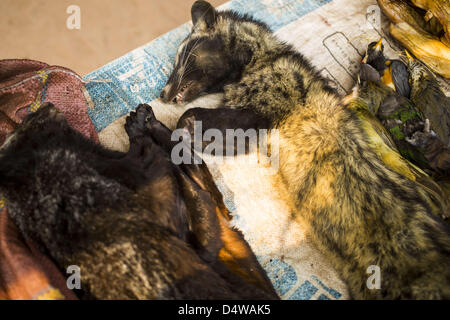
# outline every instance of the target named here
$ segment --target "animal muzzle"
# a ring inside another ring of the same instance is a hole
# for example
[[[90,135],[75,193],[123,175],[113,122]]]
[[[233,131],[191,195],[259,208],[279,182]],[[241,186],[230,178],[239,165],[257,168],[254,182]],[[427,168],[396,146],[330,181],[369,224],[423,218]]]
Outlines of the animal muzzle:
[[[175,95],[172,88],[172,85],[168,83],[165,86],[162,90],[160,94],[160,98],[162,102],[167,103],[172,102],[173,98]]]
[[[171,103],[180,104],[185,103],[187,90],[190,86],[190,82],[187,82],[189,83],[179,86],[175,86],[169,83],[163,88],[160,95],[160,99],[165,103]]]

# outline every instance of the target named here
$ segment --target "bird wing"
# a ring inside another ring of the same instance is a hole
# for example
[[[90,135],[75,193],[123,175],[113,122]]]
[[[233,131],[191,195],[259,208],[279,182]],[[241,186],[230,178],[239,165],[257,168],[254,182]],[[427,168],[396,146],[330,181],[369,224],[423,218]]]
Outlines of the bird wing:
[[[363,63],[360,67],[360,80],[363,81],[369,81],[374,82],[381,81],[380,75],[378,71],[370,65],[368,64]]]
[[[405,97],[409,98],[410,94],[409,77],[409,72],[407,67],[402,61],[398,60],[392,60],[391,64],[392,72],[392,78],[396,91],[401,95]]]
[[[433,195],[434,201],[429,203],[430,206],[436,214],[441,213],[447,214],[447,200],[445,195],[439,185],[426,173],[421,169],[400,155],[389,133],[378,120],[375,116],[368,111],[368,107],[366,103],[360,99],[356,99],[347,106],[353,110],[361,121],[362,128],[366,133],[369,139],[369,142],[373,150],[379,157],[387,167],[408,179],[414,181],[424,189],[428,193]]]

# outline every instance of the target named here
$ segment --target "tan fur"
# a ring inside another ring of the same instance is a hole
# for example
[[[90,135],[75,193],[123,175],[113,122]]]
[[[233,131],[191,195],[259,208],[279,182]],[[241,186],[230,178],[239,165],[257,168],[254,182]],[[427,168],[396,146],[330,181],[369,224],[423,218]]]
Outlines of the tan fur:
[[[319,75],[299,53],[277,39],[268,29],[247,17],[241,17],[228,13],[218,13],[215,24],[208,29],[202,23],[198,29],[194,26],[193,32],[182,46],[196,37],[219,38],[225,43],[224,56],[239,62],[243,52],[249,53],[238,77],[223,87],[224,93],[224,106],[237,109],[249,109],[269,119],[272,127],[278,129],[280,134],[279,153],[279,175],[289,192],[288,198],[295,219],[307,226],[308,235],[319,249],[328,256],[347,284],[352,297],[359,299],[381,298],[388,299],[408,298],[421,299],[450,298],[450,234],[448,229],[432,210],[433,196],[419,184],[388,167],[365,130],[365,125],[355,112],[342,103],[340,97],[327,85],[327,81]],[[366,284],[368,268],[375,265],[381,268],[381,289],[369,289]],[[200,58],[196,66],[207,68]],[[218,53],[210,49],[212,56]]]
[[[269,64],[258,64],[248,67],[240,82],[225,87],[225,103],[236,108],[254,106],[257,111],[272,118],[275,127],[280,130],[280,149],[279,154],[280,174],[295,202],[293,210],[302,222],[309,226],[309,236],[322,252],[328,256],[349,286],[351,296],[358,299],[377,298],[439,298],[450,297],[450,282],[448,268],[449,260],[450,236],[441,221],[435,221],[428,204],[433,202],[430,195],[418,185],[388,168],[373,150],[358,118],[340,102],[340,98],[325,88],[325,82],[307,67],[286,56]],[[371,290],[366,286],[367,268],[374,264],[381,268],[382,286],[380,290]],[[303,83],[303,91],[297,87],[294,72],[300,75]],[[251,96],[245,94],[243,83],[250,88]]]

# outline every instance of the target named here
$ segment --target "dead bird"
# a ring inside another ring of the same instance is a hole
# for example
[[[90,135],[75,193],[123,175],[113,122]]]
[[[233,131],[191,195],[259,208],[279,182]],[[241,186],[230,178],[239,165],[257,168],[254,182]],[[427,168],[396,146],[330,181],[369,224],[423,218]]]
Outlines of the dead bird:
[[[411,138],[407,138],[407,141],[421,150],[422,150],[430,165],[438,174],[450,179],[450,148],[444,145],[440,139],[431,131],[430,127],[430,123],[427,118],[425,126],[423,131],[418,131],[413,134]]]
[[[410,101],[382,83],[378,73],[374,68],[362,63],[358,77],[358,83],[353,90],[352,94],[344,99],[346,103],[362,121],[363,127],[367,133],[374,150],[388,167],[420,185],[435,199],[434,203],[438,206],[434,212],[441,212],[442,218],[447,219],[450,215],[446,184],[444,186],[441,180],[435,181],[438,176],[426,157],[423,149],[410,143],[413,134],[424,129],[423,117]]]
[[[279,174],[293,200],[292,215],[308,227],[308,236],[330,260],[348,286],[352,297],[358,299],[450,299],[450,231],[441,219],[442,207],[435,203],[434,195],[415,181],[410,168],[406,168],[404,173],[394,170],[381,155],[399,155],[395,152],[385,152],[388,148],[369,122],[358,116],[351,104],[364,102],[361,100],[343,104],[339,96],[301,54],[275,36],[265,24],[247,15],[240,15],[231,11],[218,12],[206,1],[196,1],[191,10],[194,25],[192,31],[181,44],[174,62],[174,69],[162,93],[162,101],[182,103],[194,100],[204,92],[224,92],[223,108],[206,111],[199,108],[190,109],[178,120],[181,127],[187,118],[206,122],[210,128],[220,128],[221,123],[233,120],[233,127],[238,127],[242,121],[246,127],[253,121],[255,127],[268,120],[270,128],[279,129]],[[382,273],[381,289],[369,289],[366,284],[368,267],[378,265]],[[228,115],[222,109],[228,108],[234,111]]]
[[[447,200],[450,200],[450,148],[444,145],[442,141],[437,136],[430,128],[430,123],[427,118],[424,130],[422,131],[416,131],[411,138],[407,138],[407,141],[423,152],[430,166],[434,172],[433,177],[438,182],[442,189]],[[448,219],[446,223],[449,223]]]
[[[227,213],[218,190],[209,188],[214,184],[206,167],[186,165],[182,168],[172,164],[167,149],[170,144],[170,131],[156,120],[150,107],[142,104],[127,118],[125,128],[130,140],[130,150],[126,153],[110,151],[92,142],[70,127],[62,114],[49,103],[28,116],[23,122],[7,139],[0,151],[0,192],[4,195],[11,218],[25,237],[34,241],[42,252],[50,256],[64,275],[69,265],[79,266],[81,273],[81,291],[76,293],[83,299],[240,299],[277,298],[272,286],[241,234],[229,227]]]
[[[450,146],[450,98],[446,96],[440,87],[434,75],[419,61],[415,59],[406,51],[405,51],[408,58],[409,80],[411,88],[411,94],[410,99],[430,122],[431,128],[436,134],[439,139],[448,147]]]
[[[368,45],[365,56],[362,62],[370,65],[378,71],[382,82],[403,96],[409,98],[410,94],[410,88],[408,80],[409,78],[409,74],[407,66],[401,60],[387,59],[384,54],[384,46],[381,39],[377,42],[372,42]]]
[[[401,155],[424,170],[431,169],[426,158],[421,150],[407,141],[415,132],[424,130],[425,119],[421,113],[408,98],[402,96],[381,82],[381,78],[376,70],[371,66],[367,64],[362,64],[360,70],[357,96],[366,102],[370,110],[387,130],[397,149]]]

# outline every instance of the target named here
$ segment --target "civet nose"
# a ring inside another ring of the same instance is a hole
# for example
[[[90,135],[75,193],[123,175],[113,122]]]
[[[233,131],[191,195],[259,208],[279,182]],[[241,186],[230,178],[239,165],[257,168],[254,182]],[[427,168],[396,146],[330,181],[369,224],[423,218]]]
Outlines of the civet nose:
[[[160,98],[162,102],[167,103],[170,101],[168,99],[170,98],[168,93],[170,88],[169,89],[166,85],[162,90],[160,94]]]

